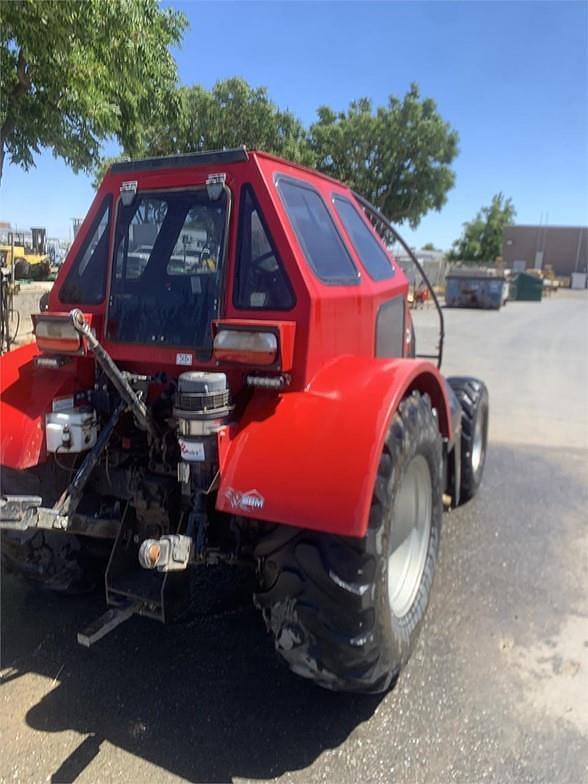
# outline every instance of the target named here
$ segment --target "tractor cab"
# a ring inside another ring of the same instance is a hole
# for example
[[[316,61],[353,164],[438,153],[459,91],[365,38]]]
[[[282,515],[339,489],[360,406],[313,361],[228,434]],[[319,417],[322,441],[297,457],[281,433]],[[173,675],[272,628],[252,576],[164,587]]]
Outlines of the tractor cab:
[[[183,367],[244,369],[231,375],[237,384],[248,374],[262,373],[269,379],[288,374],[287,386],[302,388],[326,361],[343,353],[384,358],[409,356],[411,349],[410,317],[406,305],[408,281],[387,251],[354,195],[339,182],[262,153],[236,150],[216,154],[117,164],[110,169],[78,234],[49,299],[49,312],[62,313],[76,307],[92,317],[104,345],[116,361],[134,368],[164,367],[172,373]],[[260,332],[273,334],[277,344],[273,354],[266,349],[269,338],[252,337],[252,323]]]

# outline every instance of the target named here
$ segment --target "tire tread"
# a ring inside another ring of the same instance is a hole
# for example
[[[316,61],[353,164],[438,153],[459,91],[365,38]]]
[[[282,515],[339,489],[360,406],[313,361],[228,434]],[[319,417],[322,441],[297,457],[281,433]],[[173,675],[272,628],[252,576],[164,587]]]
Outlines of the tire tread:
[[[414,393],[401,403],[386,438],[376,477],[366,536],[362,540],[297,529],[282,534],[280,525],[260,540],[256,552],[260,565],[261,586],[253,598],[275,640],[275,646],[292,671],[329,689],[367,693],[383,692],[392,685],[412,649],[427,606],[439,542],[438,528],[432,528],[432,557],[429,561],[413,609],[396,625],[397,647],[394,653],[388,649],[386,636],[378,616],[382,576],[382,535],[390,505],[390,489],[394,483],[395,468],[419,439],[434,444],[437,480],[435,490],[439,496],[439,520],[441,512],[441,496],[442,454],[440,437],[428,397]]]

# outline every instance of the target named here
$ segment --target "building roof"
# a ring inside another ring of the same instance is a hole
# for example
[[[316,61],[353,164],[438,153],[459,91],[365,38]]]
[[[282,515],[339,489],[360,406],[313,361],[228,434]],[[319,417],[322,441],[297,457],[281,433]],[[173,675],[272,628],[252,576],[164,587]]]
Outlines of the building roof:
[[[588,226],[577,226],[557,224],[510,224],[504,227],[507,229],[529,229],[529,228],[541,230],[556,229],[567,229],[576,231],[583,230],[588,230]]]

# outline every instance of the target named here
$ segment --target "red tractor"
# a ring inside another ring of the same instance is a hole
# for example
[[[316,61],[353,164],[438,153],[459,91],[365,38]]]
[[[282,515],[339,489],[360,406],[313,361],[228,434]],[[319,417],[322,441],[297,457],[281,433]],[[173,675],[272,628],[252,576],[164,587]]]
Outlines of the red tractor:
[[[475,494],[483,473],[488,429],[488,395],[483,382],[468,378],[444,379],[431,359],[441,360],[443,328],[436,356],[416,357],[406,277],[386,248],[395,230],[368,202],[335,180],[273,156],[243,149],[115,164],[109,170],[52,289],[47,310],[33,317],[36,341],[1,357],[2,558],[30,580],[59,591],[78,591],[104,581],[108,611],[77,636],[89,646],[133,613],[166,621],[188,601],[188,568],[220,563],[252,565],[258,578],[254,598],[280,653],[294,672],[330,689],[363,692],[387,690],[413,650],[429,599],[439,547],[443,506],[460,504]]]

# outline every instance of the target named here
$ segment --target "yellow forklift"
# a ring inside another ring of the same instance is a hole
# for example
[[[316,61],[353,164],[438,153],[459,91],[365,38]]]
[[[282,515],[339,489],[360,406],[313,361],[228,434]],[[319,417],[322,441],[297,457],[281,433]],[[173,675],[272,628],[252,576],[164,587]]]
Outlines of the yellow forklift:
[[[7,268],[12,272],[14,267],[14,279],[19,280],[31,279],[36,280],[46,280],[50,272],[50,257],[47,252],[46,228],[31,228],[30,237],[23,232],[9,231],[6,242],[0,242],[0,267]]]

